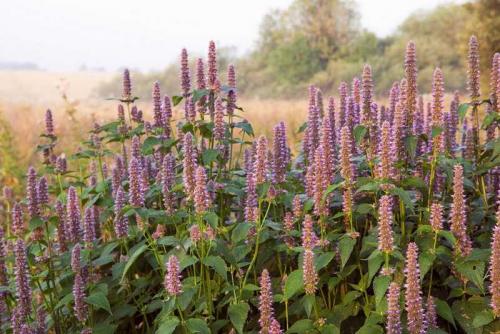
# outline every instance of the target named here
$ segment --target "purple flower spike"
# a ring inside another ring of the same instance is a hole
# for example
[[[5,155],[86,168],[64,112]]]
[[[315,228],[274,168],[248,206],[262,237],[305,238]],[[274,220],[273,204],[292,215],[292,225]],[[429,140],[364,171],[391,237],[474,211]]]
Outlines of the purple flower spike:
[[[424,311],[422,304],[422,293],[420,283],[420,273],[418,261],[418,246],[412,241],[408,246],[406,257],[405,274],[406,278],[405,289],[405,301],[408,320],[408,330],[410,334],[418,334],[425,333],[426,328]]]
[[[152,98],[153,104],[153,105],[154,127],[161,127],[163,124],[162,120],[163,120],[162,116],[161,107],[161,94],[160,89],[159,82],[155,82],[153,86]]]
[[[181,84],[182,92],[184,97],[187,97],[191,89],[190,74],[189,68],[188,55],[187,50],[183,47],[181,54],[181,61],[180,59],[181,67]]]
[[[207,211],[210,206],[211,202],[210,197],[207,190],[207,178],[205,169],[203,166],[199,166],[196,170],[195,179],[194,205],[197,214],[202,214]]]
[[[75,315],[77,319],[81,322],[85,322],[88,316],[88,312],[87,305],[85,301],[85,284],[81,272],[80,272],[75,275],[73,288],[74,306]]]
[[[27,197],[28,207],[28,211],[31,218],[36,217],[40,215],[40,211],[38,198],[37,185],[37,177],[35,169],[33,167],[29,167],[27,175],[26,186]]]
[[[407,83],[406,106],[406,110],[408,121],[406,125],[410,128],[414,127],[413,126],[413,120],[417,111],[417,74],[418,72],[416,58],[416,47],[414,42],[410,41],[407,45],[405,57],[405,75]]]
[[[180,266],[178,258],[175,255],[170,256],[166,265],[166,270],[167,272],[165,276],[164,285],[166,290],[170,295],[175,296],[179,295],[182,291],[182,284],[180,280],[181,276],[180,271]]]
[[[479,44],[476,36],[472,35],[469,41],[468,64],[468,88],[471,100],[476,103],[480,95],[480,73],[479,50]]]
[[[69,233],[70,240],[73,242],[77,242],[81,237],[82,232],[81,223],[81,216],[78,197],[76,190],[73,186],[68,189],[67,196],[67,206],[66,213],[67,211],[66,217],[67,221],[66,222],[66,228]]]
[[[191,133],[186,133],[184,136],[183,151],[184,155],[183,166],[183,176],[184,186],[187,194],[190,199],[194,198],[195,182],[195,171],[197,163],[196,152],[193,141],[193,137]]]
[[[26,227],[23,218],[23,211],[22,207],[20,203],[15,203],[12,210],[12,226],[11,224],[13,234],[19,238],[23,238],[26,232]]]
[[[273,296],[271,284],[271,279],[268,271],[265,268],[262,272],[260,280],[259,310],[260,317],[259,318],[259,324],[261,329],[260,333],[268,333],[271,324],[274,317],[273,300]]]
[[[19,313],[20,317],[24,320],[28,317],[31,312],[32,291],[30,285],[30,278],[28,265],[26,255],[26,245],[22,239],[18,239],[14,245],[15,265],[14,269],[15,275],[16,291],[17,301],[19,309]]]
[[[125,100],[130,100],[132,96],[131,95],[132,86],[131,84],[130,73],[128,69],[125,69],[123,73],[123,85],[122,98]]]
[[[114,210],[114,228],[117,238],[126,238],[128,235],[128,218],[122,214],[122,210],[126,203],[126,196],[121,185],[117,190],[115,197]]]
[[[142,191],[142,168],[140,163],[137,158],[133,157],[130,161],[129,168],[129,186],[130,200],[130,204],[135,207],[142,207],[144,204],[144,195]]]
[[[371,124],[371,110],[373,91],[372,70],[370,66],[366,64],[363,69],[362,78],[362,90],[361,95],[362,99],[361,118],[361,123],[364,125],[369,127]]]
[[[86,244],[90,245],[91,244],[95,241],[96,237],[96,232],[95,228],[96,224],[96,220],[94,207],[89,207],[85,209],[84,216],[84,223],[83,240]]]
[[[216,83],[218,80],[217,75],[218,77],[217,62],[217,56],[215,42],[210,40],[209,44],[208,55],[208,85],[210,89],[212,89],[216,88]]]
[[[46,134],[48,136],[55,136],[53,118],[52,111],[49,109],[47,109],[45,116]]]
[[[230,64],[228,67],[227,76],[227,80],[228,80],[227,84],[230,89],[227,95],[227,106],[226,110],[228,115],[232,115],[233,114],[236,107],[237,94],[236,89],[236,76],[235,69],[234,65]]]
[[[388,307],[387,314],[387,318],[386,333],[389,334],[402,334],[401,325],[401,314],[399,298],[400,298],[400,286],[396,282],[392,282],[389,287],[387,295]]]

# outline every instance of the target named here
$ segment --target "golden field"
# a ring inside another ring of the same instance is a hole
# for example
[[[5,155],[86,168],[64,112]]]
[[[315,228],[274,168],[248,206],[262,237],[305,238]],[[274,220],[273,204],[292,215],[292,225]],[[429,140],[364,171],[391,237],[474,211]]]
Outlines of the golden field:
[[[110,101],[97,97],[96,90],[99,85],[115,76],[115,73],[96,72],[81,71],[83,72],[61,73],[41,71],[0,71],[0,117],[4,119],[9,127],[15,143],[16,151],[16,159],[23,168],[33,159],[40,134],[43,130],[45,109],[49,108],[54,112],[56,131],[60,138],[64,138],[58,147],[65,150],[73,149],[82,137],[95,121],[101,123],[116,117],[116,101]],[[274,125],[283,120],[287,123],[291,142],[297,143],[299,136],[296,132],[305,119],[307,111],[307,100],[277,100],[239,99],[239,105],[245,110],[244,115],[254,126],[254,131],[258,134],[270,135]],[[138,107],[144,111],[146,119],[151,119],[151,107],[149,102],[139,102]]]

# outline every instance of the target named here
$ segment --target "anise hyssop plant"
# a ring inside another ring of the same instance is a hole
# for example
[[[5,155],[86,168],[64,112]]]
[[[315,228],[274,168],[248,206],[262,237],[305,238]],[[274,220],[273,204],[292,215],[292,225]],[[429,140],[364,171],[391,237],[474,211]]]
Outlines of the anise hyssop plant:
[[[95,124],[76,152],[60,152],[58,146],[57,123],[48,109],[38,151],[43,160],[28,169],[23,194],[6,187],[0,199],[7,215],[0,217],[0,331],[15,334],[36,333],[266,333],[500,333],[500,54],[493,55],[489,94],[480,91],[478,40],[471,36],[468,59],[468,94],[445,94],[445,74],[437,67],[432,75],[432,92],[426,99],[418,89],[417,47],[409,41],[404,59],[404,77],[391,87],[386,105],[376,104],[371,67],[366,64],[352,84],[341,82],[338,97],[325,98],[319,88],[310,85],[307,122],[297,131],[304,136],[300,146],[291,148],[285,119],[273,128],[273,138],[256,137],[238,102],[235,67],[231,64],[220,79],[215,43],[209,42],[208,58],[191,62],[184,48],[180,57],[180,94],[164,96],[158,83],[152,84],[152,112],[143,113],[136,105],[130,73],[124,70],[122,96],[117,99],[117,119],[107,124]]]

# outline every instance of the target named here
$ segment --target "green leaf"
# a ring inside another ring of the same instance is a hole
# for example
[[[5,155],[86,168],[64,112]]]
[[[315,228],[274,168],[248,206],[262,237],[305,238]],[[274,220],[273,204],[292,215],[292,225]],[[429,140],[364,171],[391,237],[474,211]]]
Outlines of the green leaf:
[[[359,145],[367,133],[367,128],[362,125],[358,125],[354,128],[353,135],[357,144]]]
[[[124,279],[128,271],[140,255],[147,249],[147,245],[143,245],[136,249],[135,251],[129,259],[126,264],[124,268],[121,280],[123,282]]]
[[[485,263],[480,261],[466,261],[463,259],[459,259],[455,262],[455,266],[458,272],[462,274],[471,281],[482,291],[484,291],[484,279]]]
[[[467,103],[462,103],[458,108],[457,112],[459,116],[460,122],[462,122],[465,117],[468,107],[469,109],[469,104]]]
[[[489,112],[485,117],[483,121],[482,128],[483,129],[487,129],[491,124],[499,119],[500,119],[500,118],[499,114],[494,112]]]
[[[308,318],[310,318],[313,306],[314,306],[315,302],[315,296],[313,295],[308,295],[306,294],[302,299],[302,304],[304,307],[304,309]]]
[[[219,151],[214,149],[207,149],[203,152],[202,156],[203,162],[205,165],[209,165],[209,164],[214,162],[217,160],[219,153]]]
[[[343,185],[343,183],[341,182],[334,184],[328,186],[326,190],[323,195],[323,200],[325,200],[328,195]]]
[[[159,144],[161,142],[159,138],[155,137],[147,137],[142,145],[142,149],[141,150],[143,154],[148,155],[152,153],[153,153],[154,147],[155,146]]]
[[[234,243],[237,243],[243,240],[247,237],[249,231],[252,227],[251,223],[243,222],[242,223],[238,223],[233,230],[231,238]]]
[[[218,225],[219,218],[217,214],[213,212],[206,212],[203,217],[206,222],[212,227],[215,229]]]
[[[438,136],[443,132],[443,128],[438,126],[432,126],[431,134],[431,138],[434,138]]]
[[[352,252],[356,243],[356,239],[350,238],[352,237],[345,235],[339,242],[339,247],[341,259],[341,268],[342,270],[349,259]]]
[[[382,253],[377,249],[378,250],[373,251],[371,255],[370,255],[368,259],[368,263],[369,281],[371,281],[371,280],[378,271],[380,267],[384,261],[384,257]]]
[[[384,332],[383,328],[381,326],[373,324],[368,324],[363,326],[355,333],[358,334],[376,334],[378,333],[383,334]]]
[[[229,317],[231,321],[238,333],[243,333],[244,324],[245,324],[248,314],[250,308],[248,304],[244,302],[240,302],[239,304],[234,304],[230,305],[228,311]]]
[[[414,204],[411,199],[409,193],[405,190],[401,188],[397,187],[395,187],[391,189],[390,193],[398,196],[400,200],[402,200],[405,205],[405,207],[409,210],[413,212],[414,208]]]
[[[289,274],[285,283],[284,292],[284,298],[288,300],[289,299],[296,293],[303,289],[303,274],[302,270],[296,270]]]
[[[194,90],[192,93],[192,99],[195,103],[198,101],[203,97],[209,95],[210,91],[211,90],[205,89],[200,89],[198,90]]]
[[[421,272],[420,278],[422,282],[427,272],[431,269],[436,256],[435,254],[432,254],[431,250],[426,250],[420,255],[419,260],[419,264]]]
[[[477,333],[479,334],[483,332],[482,330],[474,327],[473,324],[473,320],[477,314],[478,314],[488,307],[485,302],[484,298],[478,296],[474,296],[466,300],[458,300],[453,303],[452,308],[454,318],[458,321],[459,325],[463,328],[466,333]]]
[[[375,296],[376,304],[379,304],[382,299],[383,299],[391,281],[391,280],[390,276],[378,276],[374,279],[373,284],[373,285]]]
[[[204,264],[214,269],[216,272],[218,274],[223,278],[227,280],[227,267],[225,261],[219,256],[207,256],[203,261]]]
[[[157,329],[156,334],[169,334],[173,333],[180,322],[178,318],[175,316],[170,316],[160,322],[158,330]]]
[[[286,333],[289,334],[293,333],[302,334],[306,333],[306,331],[313,329],[313,321],[309,319],[303,319],[296,322],[290,327]]]
[[[449,322],[456,328],[456,326],[452,311],[449,305],[444,301],[438,298],[434,298],[437,314],[441,317]]]
[[[98,308],[106,310],[108,313],[112,315],[111,308],[108,300],[105,294],[101,292],[97,292],[92,294],[85,299],[87,303],[97,307]]]
[[[332,324],[327,324],[322,327],[321,328],[321,334],[340,334],[340,332],[339,328]]]
[[[186,326],[192,334],[193,333],[211,334],[211,332],[208,326],[204,320],[196,318],[191,318],[186,321]]]
[[[35,229],[43,226],[44,225],[44,221],[39,217],[35,217],[31,219],[29,223],[29,227],[31,231],[35,230]]]
[[[239,128],[242,129],[243,132],[252,137],[254,136],[254,132],[252,126],[249,122],[244,121],[234,124],[235,128]]]
[[[333,258],[334,258],[335,254],[334,252],[327,252],[322,254],[315,259],[315,265],[316,271],[320,272],[319,271],[319,270],[327,266]]]
[[[183,99],[183,97],[181,96],[172,96],[172,98],[173,106],[177,106]]]
[[[485,309],[477,314],[474,318],[473,323],[473,327],[478,328],[487,325],[492,322],[495,318],[495,317],[491,310],[487,309]]]

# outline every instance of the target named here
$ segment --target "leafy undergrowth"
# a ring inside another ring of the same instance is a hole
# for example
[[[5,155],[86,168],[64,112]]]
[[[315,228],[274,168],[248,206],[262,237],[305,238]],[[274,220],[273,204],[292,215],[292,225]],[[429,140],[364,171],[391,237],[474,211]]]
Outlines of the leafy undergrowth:
[[[432,98],[427,106],[417,92],[415,46],[409,42],[405,62],[405,78],[391,89],[388,106],[374,104],[370,66],[364,66],[361,80],[354,78],[351,89],[343,82],[339,99],[324,101],[320,89],[310,87],[308,121],[297,131],[303,135],[302,151],[292,158],[284,122],[277,124],[271,142],[264,137],[256,138],[238,103],[234,68],[230,67],[226,86],[218,79],[215,45],[210,43],[206,74],[200,59],[192,81],[185,50],[181,58],[182,95],[161,98],[158,84],[153,85],[153,121],[145,121],[141,111],[135,108],[129,75],[124,73],[123,97],[119,99],[118,118],[109,124],[96,124],[77,152],[60,152],[51,112],[46,113],[46,126],[38,149],[43,159],[38,167],[27,170],[26,193],[18,197],[5,187],[2,206],[10,213],[3,217],[0,247],[0,318],[2,331],[18,333],[284,333],[490,333],[500,330],[500,234],[498,210],[500,146],[498,138],[500,83],[500,56],[493,59],[491,93],[480,96],[476,39],[472,37],[469,59],[469,102],[460,103],[458,92],[449,107],[444,105],[443,74],[438,68],[434,73]],[[184,117],[174,121],[171,107],[184,107]]]

